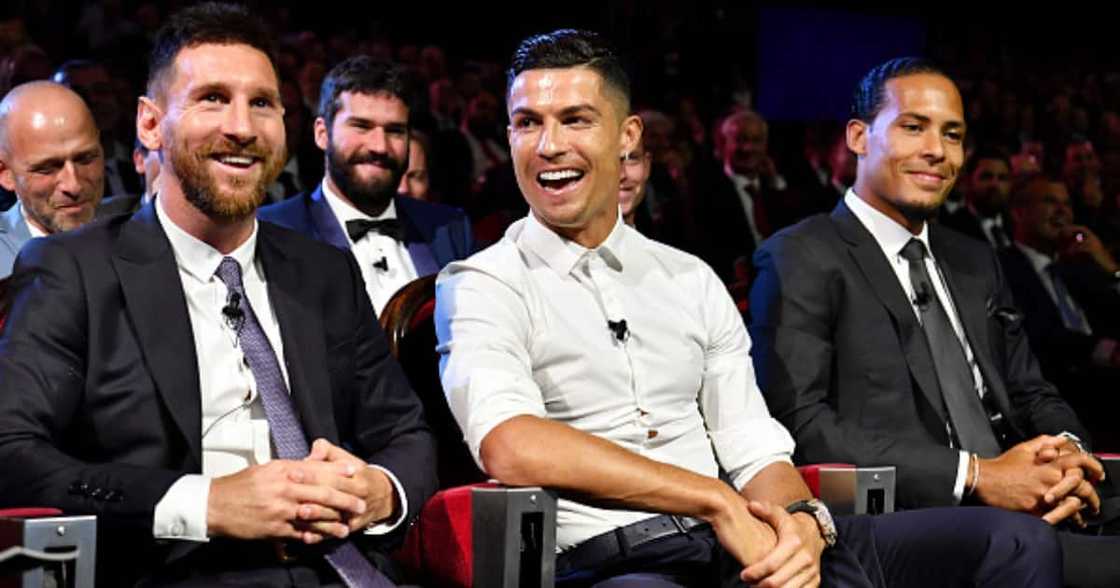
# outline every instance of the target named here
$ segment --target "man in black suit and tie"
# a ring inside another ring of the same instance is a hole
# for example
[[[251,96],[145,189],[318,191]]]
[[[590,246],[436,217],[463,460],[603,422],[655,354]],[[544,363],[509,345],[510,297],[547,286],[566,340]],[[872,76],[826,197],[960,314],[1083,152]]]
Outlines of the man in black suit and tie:
[[[326,176],[315,191],[260,209],[259,218],[279,224],[355,254],[372,305],[379,314],[396,290],[414,279],[436,273],[449,262],[467,257],[473,249],[470,221],[461,210],[398,195],[396,191],[408,167],[410,99],[403,70],[394,65],[358,55],[335,66],[324,79],[320,95],[319,115],[315,121],[315,141],[325,153]]]
[[[163,154],[160,197],[132,216],[119,216],[81,230],[31,242],[17,259],[12,309],[0,340],[0,503],[52,505],[70,513],[99,515],[98,585],[315,585],[390,586],[382,553],[434,490],[433,443],[418,401],[388,351],[351,256],[255,218],[255,210],[283,163],[283,123],[269,34],[247,10],[229,5],[198,4],[171,17],[154,42],[147,93],[138,104],[137,131],[145,145]]]
[[[1092,431],[1097,447],[1110,451],[1120,449],[1114,419],[1118,403],[1114,392],[1120,384],[1120,322],[1116,312],[1120,305],[1120,266],[1096,234],[1086,227],[1074,224],[1069,192],[1064,183],[1041,175],[1025,182],[1015,191],[1010,211],[1015,221],[1015,244],[1000,252],[1000,261],[1016,301],[1024,316],[1024,323],[1031,346],[1037,353],[1042,373],[1060,389]]]
[[[987,242],[997,250],[1011,245],[1011,227],[1007,215],[1007,208],[1011,187],[1011,172],[1008,157],[994,151],[982,151],[973,155],[966,163],[962,171],[965,205],[951,213],[943,215],[942,223],[946,226],[971,237]]]
[[[929,222],[944,201],[962,164],[965,127],[961,98],[952,80],[923,60],[902,57],[872,69],[857,88],[847,132],[848,145],[858,157],[856,184],[830,215],[818,215],[772,237],[754,256],[759,275],[750,295],[752,357],[771,411],[791,430],[797,442],[796,457],[804,461],[898,466],[898,504],[908,508],[964,503],[983,504],[1036,514],[1054,525],[1066,519],[1080,523],[1082,509],[1095,510],[1100,503],[1094,485],[1102,479],[1103,469],[1087,452],[1089,437],[1069,406],[1038,371],[992,249]],[[1058,533],[1063,537],[1067,580],[1074,585],[1118,585],[1114,539]]]

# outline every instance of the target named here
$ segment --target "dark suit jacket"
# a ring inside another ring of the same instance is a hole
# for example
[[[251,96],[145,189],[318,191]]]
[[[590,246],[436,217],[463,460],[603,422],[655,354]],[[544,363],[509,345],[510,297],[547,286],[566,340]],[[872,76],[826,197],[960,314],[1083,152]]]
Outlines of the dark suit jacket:
[[[1074,383],[1088,366],[1093,349],[1101,337],[1120,338],[1120,318],[1116,313],[1120,307],[1120,294],[1115,290],[1115,285],[1102,271],[1088,263],[1063,261],[1058,263],[1058,273],[1071,295],[1084,312],[1093,331],[1093,336],[1066,329],[1060,312],[1029,260],[1018,248],[1013,246],[999,252],[1000,261],[1015,299],[1025,316],[1025,325],[1033,349],[1037,351],[1044,373],[1056,383]]]
[[[48,238],[34,240],[21,252],[13,280],[14,303],[0,341],[0,505],[49,505],[70,513],[99,515],[98,585],[124,585],[190,551],[198,544],[152,540],[154,507],[180,475],[201,472],[201,408],[199,374],[189,315],[172,249],[151,204],[132,217],[121,216]],[[292,397],[308,439],[323,437],[393,472],[405,487],[411,518],[435,489],[434,446],[418,400],[388,350],[352,257],[268,223],[260,223],[257,251],[267,279],[270,300],[279,322]]]
[[[770,238],[754,256],[758,274],[750,295],[752,354],[758,380],[772,413],[790,429],[797,443],[796,459],[806,462],[847,462],[865,466],[896,465],[898,505],[915,507],[951,504],[959,452],[950,448],[945,425],[947,419],[927,342],[912,307],[879,245],[842,201],[830,215],[817,215]],[[949,286],[971,345],[992,395],[1013,429],[1012,443],[1039,434],[1066,431],[1089,438],[1071,409],[1040,374],[991,248],[939,226],[930,226],[931,247]]]
[[[405,229],[405,243],[419,277],[436,273],[450,262],[467,257],[474,251],[470,222],[460,210],[446,206],[398,196],[395,200],[397,215]],[[257,217],[288,228],[347,251],[351,248],[343,227],[334,215],[319,185],[316,190],[260,209]]]
[[[941,223],[945,226],[970,237],[990,244],[995,247],[984,232],[979,219],[967,206],[963,206],[952,213],[942,215]],[[1010,217],[1003,214],[1002,225],[1008,239],[1012,239],[1013,233]]]

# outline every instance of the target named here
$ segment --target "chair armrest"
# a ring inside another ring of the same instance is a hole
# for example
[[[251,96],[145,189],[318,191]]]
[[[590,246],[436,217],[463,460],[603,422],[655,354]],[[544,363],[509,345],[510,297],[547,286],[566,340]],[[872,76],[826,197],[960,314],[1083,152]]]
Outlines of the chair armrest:
[[[424,506],[417,522],[410,528],[403,547],[394,556],[412,580],[430,586],[465,588],[513,587],[531,585],[551,588],[555,583],[556,495],[538,487],[516,488],[484,483],[447,489],[437,493]]]
[[[877,514],[894,512],[895,502],[895,470],[894,466],[876,467],[857,467],[851,464],[835,463],[824,463],[801,466],[797,467],[813,495],[826,504],[834,515],[865,514]]]
[[[61,510],[46,508],[20,508],[0,510],[0,575],[16,572],[21,573],[23,586],[43,586],[47,575],[44,565],[64,563],[60,569],[61,579],[77,588],[93,588],[96,569],[96,516],[61,516]]]

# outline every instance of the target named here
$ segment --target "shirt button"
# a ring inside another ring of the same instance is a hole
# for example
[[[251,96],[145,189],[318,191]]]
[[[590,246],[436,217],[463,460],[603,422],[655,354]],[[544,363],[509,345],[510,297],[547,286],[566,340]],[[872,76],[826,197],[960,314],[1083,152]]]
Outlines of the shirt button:
[[[171,528],[171,534],[174,536],[179,536],[183,535],[184,531],[184,526],[180,523],[174,523]]]
[[[648,416],[649,414],[649,412],[641,409],[639,409],[639,415],[642,417]]]
[[[658,436],[658,431],[653,429],[651,429],[647,431],[647,439],[652,439]]]

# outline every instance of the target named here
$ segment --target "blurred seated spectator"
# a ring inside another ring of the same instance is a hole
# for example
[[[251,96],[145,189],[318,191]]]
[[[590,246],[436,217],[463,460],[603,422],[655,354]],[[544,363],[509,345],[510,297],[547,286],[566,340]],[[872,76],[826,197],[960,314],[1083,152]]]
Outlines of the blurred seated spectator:
[[[470,149],[474,177],[478,187],[481,186],[488,171],[509,161],[509,149],[505,143],[503,131],[499,121],[501,104],[494,95],[486,91],[481,91],[469,101],[460,129]]]
[[[290,198],[308,190],[317,183],[322,176],[321,152],[314,146],[310,111],[303,105],[298,84],[291,80],[281,80],[280,89],[281,101],[284,107],[284,124],[288,159],[278,178],[268,188],[268,201],[274,203]]]
[[[1001,252],[1000,260],[1009,285],[1023,314],[1031,348],[1036,352],[1044,375],[1058,387],[1088,424],[1095,440],[1108,431],[1115,431],[1114,420],[1120,401],[1114,394],[1120,387],[1120,313],[1120,265],[1088,227],[1074,224],[1068,191],[1063,183],[1038,175],[1018,188],[1011,202],[1011,214],[1014,218],[1015,244]],[[1114,432],[1107,436],[1114,450],[1117,436]],[[1107,439],[1097,439],[1098,446]]]
[[[946,226],[971,237],[986,242],[996,250],[1011,245],[1011,224],[1007,216],[1007,206],[1011,185],[1011,173],[1008,159],[1003,155],[994,151],[974,153],[962,168],[959,185],[964,194],[965,205],[954,212],[943,216],[942,223]]]
[[[124,194],[106,198],[96,212],[98,218],[120,214],[132,214],[144,205],[152,201],[158,192],[156,184],[160,170],[160,152],[150,150],[137,138],[132,153],[134,169],[144,183],[144,190],[142,194]]]
[[[0,278],[9,275],[20,248],[30,239],[76,228],[92,219],[103,194],[104,163],[96,125],[88,107],[77,94],[64,86],[51,82],[39,81],[25,84],[11,90],[0,103],[0,185],[16,194],[19,202],[0,217]]]
[[[418,200],[431,201],[431,188],[429,176],[429,159],[428,155],[430,151],[427,135],[419,131],[411,130],[410,135],[408,165],[407,169],[402,177],[397,190],[398,195],[410,197]]]
[[[62,64],[52,77],[53,81],[71,88],[85,100],[96,122],[105,158],[104,193],[111,196],[140,194],[144,187],[135,171],[129,147],[133,137],[119,137],[117,131],[122,115],[122,109],[114,90],[112,78],[107,68],[101,63],[90,60],[72,60]]]

